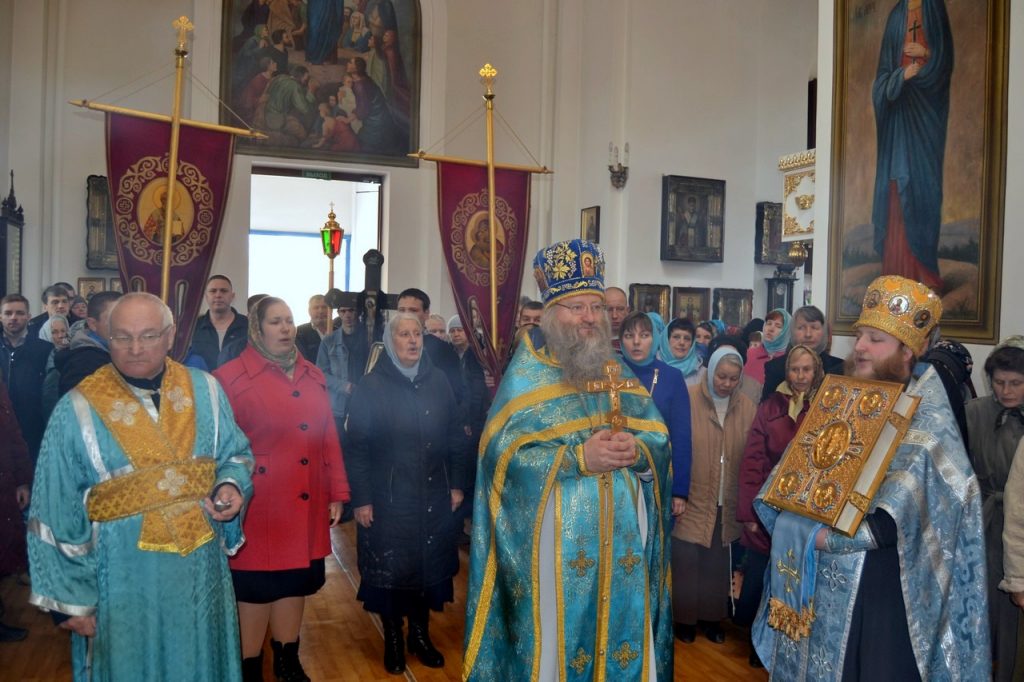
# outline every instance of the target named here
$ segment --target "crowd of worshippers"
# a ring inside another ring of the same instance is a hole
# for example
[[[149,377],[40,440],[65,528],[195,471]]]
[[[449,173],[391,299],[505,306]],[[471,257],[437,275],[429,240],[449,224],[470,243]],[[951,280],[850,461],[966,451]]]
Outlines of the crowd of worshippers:
[[[485,333],[475,321],[433,314],[427,293],[407,288],[373,331],[356,308],[330,309],[322,295],[311,296],[304,324],[279,297],[252,295],[241,313],[229,277],[213,275],[183,363],[168,360],[175,334],[172,312],[154,295],[99,292],[85,300],[63,281],[44,289],[40,314],[18,293],[0,299],[3,329],[0,404],[0,574],[31,584],[30,602],[50,612],[56,625],[72,632],[73,673],[119,679],[262,680],[264,642],[269,630],[276,679],[307,680],[298,652],[305,598],[324,586],[330,527],[353,519],[357,532],[360,603],[382,620],[385,670],[402,674],[407,651],[431,668],[446,664],[429,635],[429,613],[453,601],[459,545],[472,546],[463,677],[470,679],[546,679],[604,668],[617,679],[671,679],[673,640],[725,642],[727,619],[750,637],[749,664],[795,680],[814,673],[822,679],[928,679],[946,665],[1009,680],[1022,673],[1017,631],[1024,602],[1024,459],[1024,336],[1011,336],[995,347],[984,364],[989,393],[978,398],[971,380],[972,358],[962,344],[939,337],[938,313],[924,332],[863,313],[849,358],[833,357],[827,317],[815,306],[774,310],[742,327],[631,311],[623,289],[603,286],[603,256],[594,244],[573,239],[540,251],[534,263],[543,300],[522,299],[500,386],[475,355]],[[811,552],[867,558],[853,573],[821,561],[809,597],[840,584],[850,599],[829,650],[812,636],[787,648],[764,622],[775,583],[773,542],[791,527],[762,508],[760,496],[808,411],[826,373],[918,384],[937,402],[937,424],[920,427],[944,452],[942,461],[923,444],[924,476],[962,477],[955,513],[930,498],[912,533],[898,495],[874,508],[852,540],[824,530],[812,537]],[[915,533],[953,535],[946,557],[979,549],[973,621],[955,609],[973,578],[948,575],[935,595],[913,581],[912,562],[943,562],[913,546]],[[624,432],[606,426],[609,395],[586,386],[616,384],[605,365],[614,358],[623,379]],[[923,626],[911,600],[917,590],[939,604],[934,621]],[[0,642],[21,640],[27,630],[0,622]],[[605,566],[600,541],[628,548]],[[905,280],[912,294],[938,299],[922,285]],[[550,263],[576,258],[572,276]],[[597,512],[617,519],[607,537]],[[167,585],[177,585],[185,599],[166,600]],[[641,586],[626,597],[636,564]],[[587,647],[602,636],[610,649]]]

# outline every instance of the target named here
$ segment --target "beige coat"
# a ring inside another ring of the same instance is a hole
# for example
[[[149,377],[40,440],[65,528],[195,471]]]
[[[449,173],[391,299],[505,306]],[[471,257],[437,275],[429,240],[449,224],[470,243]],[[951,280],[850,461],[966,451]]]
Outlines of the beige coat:
[[[1003,576],[998,588],[1011,593],[1024,592],[1024,438],[1017,447],[1005,486],[1004,497],[1004,522],[1002,535],[1003,545]]]
[[[685,511],[676,521],[672,533],[674,538],[710,547],[718,509],[718,496],[723,473],[725,478],[723,497],[723,536],[720,543],[727,545],[740,537],[742,525],[735,520],[738,492],[738,473],[748,434],[756,412],[756,404],[739,390],[734,391],[726,413],[724,429],[719,423],[715,407],[706,382],[689,387],[691,412],[692,456],[690,492]],[[719,463],[724,441],[724,467]]]

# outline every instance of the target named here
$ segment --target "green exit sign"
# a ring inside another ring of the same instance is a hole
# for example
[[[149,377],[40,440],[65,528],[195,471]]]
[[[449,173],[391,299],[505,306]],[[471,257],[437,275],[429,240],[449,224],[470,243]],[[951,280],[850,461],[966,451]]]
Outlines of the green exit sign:
[[[302,177],[306,178],[326,180],[332,180],[332,175],[330,171],[310,170],[302,170]]]

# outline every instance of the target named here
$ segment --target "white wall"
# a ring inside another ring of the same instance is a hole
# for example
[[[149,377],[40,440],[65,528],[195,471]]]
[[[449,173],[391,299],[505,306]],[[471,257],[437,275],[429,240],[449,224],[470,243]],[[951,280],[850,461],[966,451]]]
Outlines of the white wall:
[[[764,280],[772,268],[753,265],[754,212],[757,201],[781,199],[777,157],[805,148],[806,80],[818,75],[818,205],[827,206],[830,156],[833,2],[829,0],[422,0],[423,42],[420,140],[425,148],[438,142],[481,103],[477,70],[487,61],[498,67],[497,107],[525,144],[554,174],[533,180],[530,248],[577,234],[581,207],[601,205],[601,241],[609,254],[608,283],[648,282],[675,285],[753,288],[756,313],[764,313]],[[180,14],[189,14],[196,25],[191,59],[194,74],[213,89],[219,82],[220,3],[193,0],[0,0],[0,20],[10,11],[11,52],[0,51],[0,117],[7,120],[8,133],[0,123],[0,166],[16,169],[18,196],[26,211],[25,289],[34,300],[44,283],[91,274],[84,268],[85,176],[105,173],[102,116],[68,107],[65,99],[97,96],[169,62],[174,36],[169,23]],[[396,168],[237,156],[221,244],[240,244],[249,227],[249,171],[253,164],[374,172],[384,175],[385,285],[391,292],[417,285],[431,293],[443,315],[454,309],[437,236],[434,164]],[[725,263],[719,264],[662,263],[658,258],[662,174],[717,178],[726,180]],[[1024,9],[1011,9],[1010,122],[1024,113]],[[607,170],[607,142],[631,146],[630,181],[622,191],[611,188]],[[241,297],[247,295],[246,250],[221,247],[212,267],[234,277]],[[483,158],[483,121],[431,152]],[[820,306],[826,292],[827,214],[817,221],[813,296]],[[118,100],[126,106],[167,111],[171,84],[166,81]],[[1005,254],[1022,253],[1024,236],[1012,221],[1024,208],[1024,196],[1007,192]],[[1024,167],[1022,134],[1010,127],[1007,187],[1019,186]],[[188,115],[214,121],[216,104],[194,87],[186,101]],[[496,149],[500,161],[532,163],[499,126]],[[1024,312],[1008,304],[1000,321],[1003,335],[1024,329]],[[1004,301],[1024,284],[1024,276],[1008,262],[1003,274]],[[531,277],[526,276],[523,292],[537,295]],[[4,104],[4,78],[10,77],[11,98]],[[986,350],[972,347],[979,365]]]

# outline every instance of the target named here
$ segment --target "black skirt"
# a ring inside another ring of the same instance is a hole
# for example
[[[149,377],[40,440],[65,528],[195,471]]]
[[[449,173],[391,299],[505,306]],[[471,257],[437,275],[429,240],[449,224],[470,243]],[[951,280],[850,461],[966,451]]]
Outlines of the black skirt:
[[[312,561],[307,568],[275,571],[255,571],[231,570],[236,600],[244,603],[264,604],[291,597],[305,597],[316,593],[325,583],[325,560],[321,558]]]

